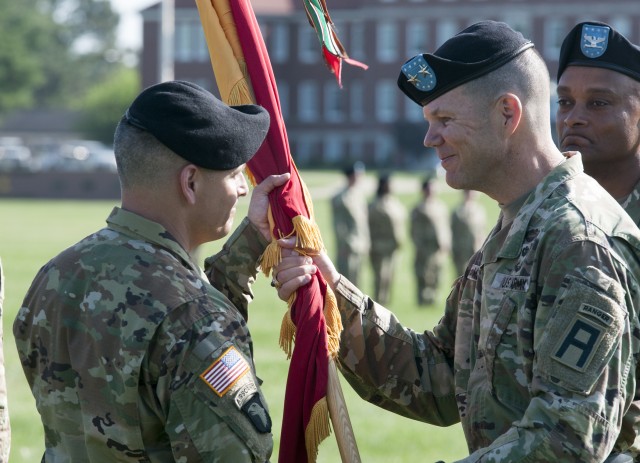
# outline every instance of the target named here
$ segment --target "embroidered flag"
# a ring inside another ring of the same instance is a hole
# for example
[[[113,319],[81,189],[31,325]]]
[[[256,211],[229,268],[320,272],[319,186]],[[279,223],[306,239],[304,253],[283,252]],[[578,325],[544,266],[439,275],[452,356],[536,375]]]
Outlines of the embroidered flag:
[[[200,376],[211,388],[217,394],[222,398],[234,384],[250,370],[249,364],[233,345],[224,352],[225,353],[210,365]]]

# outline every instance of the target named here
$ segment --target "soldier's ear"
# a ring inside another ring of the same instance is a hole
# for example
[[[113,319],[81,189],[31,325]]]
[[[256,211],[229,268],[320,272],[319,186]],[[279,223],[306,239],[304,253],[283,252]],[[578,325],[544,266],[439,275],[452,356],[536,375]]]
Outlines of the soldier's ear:
[[[515,132],[519,125],[522,117],[522,104],[519,98],[515,94],[507,93],[502,95],[497,99],[496,108],[500,117],[500,120],[506,132],[506,136],[509,136]]]
[[[179,171],[179,177],[178,177],[180,192],[187,203],[191,205],[195,204],[196,200],[196,193],[198,185],[199,172],[199,168],[192,164],[188,164]]]

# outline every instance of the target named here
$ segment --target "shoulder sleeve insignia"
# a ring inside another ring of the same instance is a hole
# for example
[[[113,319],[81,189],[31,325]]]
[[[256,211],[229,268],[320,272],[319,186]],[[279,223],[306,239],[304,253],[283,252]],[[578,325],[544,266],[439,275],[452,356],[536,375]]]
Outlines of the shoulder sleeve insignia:
[[[222,397],[228,392],[235,383],[250,371],[250,366],[239,351],[232,345],[199,376],[218,396]]]

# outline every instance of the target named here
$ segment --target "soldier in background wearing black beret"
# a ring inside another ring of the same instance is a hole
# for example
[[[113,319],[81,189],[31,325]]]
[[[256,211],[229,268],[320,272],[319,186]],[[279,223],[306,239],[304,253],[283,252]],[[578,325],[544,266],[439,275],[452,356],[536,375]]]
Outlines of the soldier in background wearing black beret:
[[[216,461],[251,463],[268,461],[272,450],[271,420],[253,361],[253,347],[246,321],[259,259],[270,240],[267,212],[269,191],[287,181],[289,174],[269,177],[254,189],[247,216],[225,244],[224,251],[207,259],[204,273],[191,254],[201,244],[225,237],[231,230],[239,198],[249,194],[243,171],[246,162],[259,150],[271,123],[266,109],[254,105],[229,107],[204,89],[188,82],[172,81],[146,88],[133,102],[116,128],[114,147],[122,192],[122,206],[113,209],[106,227],[62,252],[41,269],[28,292],[13,326],[19,355],[44,425],[46,449],[43,461],[195,462]]]
[[[585,171],[592,176],[615,198],[620,202],[634,221],[640,225],[640,47],[635,45],[608,24],[591,21],[578,24],[569,33],[562,44],[557,77],[558,108],[556,118],[556,128],[561,149],[567,151],[578,151],[582,154]]]
[[[640,355],[640,231],[616,201],[592,178],[584,173],[580,154],[566,160],[551,136],[549,71],[531,42],[502,22],[481,21],[456,34],[433,53],[420,54],[403,64],[398,80],[401,90],[421,107],[429,125],[424,143],[436,150],[450,187],[482,191],[497,202],[502,210],[497,224],[455,283],[445,305],[443,317],[433,330],[405,328],[394,314],[364,294],[337,271],[325,253],[313,259],[334,290],[344,326],[339,357],[340,370],[360,396],[381,407],[404,416],[442,426],[461,421],[470,453],[463,462],[602,462],[625,450],[621,417],[630,409],[636,390],[636,360]],[[284,259],[277,271],[279,276],[312,272],[302,258],[283,251]],[[283,247],[292,248],[292,240],[281,240]],[[280,290],[279,296],[286,299],[289,295]]]
[[[640,47],[634,44],[608,24],[594,21],[588,21],[576,25],[568,34],[562,43],[557,78],[558,106],[556,116],[556,126],[559,144],[562,150],[581,152],[585,172],[593,177],[618,201],[636,224],[640,226]],[[640,446],[640,390],[633,405],[624,416],[623,425],[619,446],[623,449],[631,444],[629,455],[639,455]]]

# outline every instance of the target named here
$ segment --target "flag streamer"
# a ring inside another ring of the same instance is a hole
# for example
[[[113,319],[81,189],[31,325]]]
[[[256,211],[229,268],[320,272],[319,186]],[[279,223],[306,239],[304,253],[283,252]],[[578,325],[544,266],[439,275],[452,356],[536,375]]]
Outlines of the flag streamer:
[[[310,24],[315,30],[321,45],[324,61],[329,68],[335,75],[339,86],[342,87],[341,77],[342,63],[344,61],[351,65],[357,66],[368,70],[368,66],[358,61],[351,59],[346,52],[335,31],[335,27],[329,15],[325,0],[303,0],[304,7]]]

